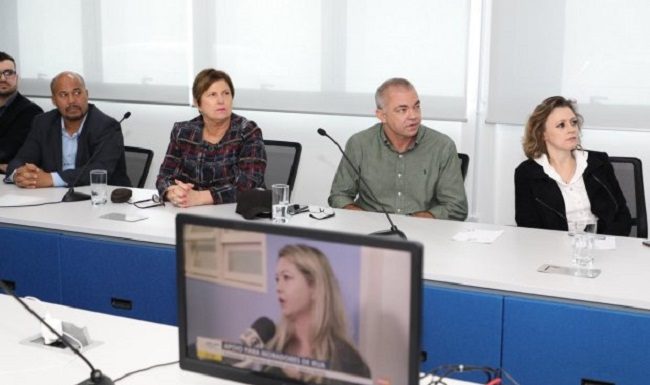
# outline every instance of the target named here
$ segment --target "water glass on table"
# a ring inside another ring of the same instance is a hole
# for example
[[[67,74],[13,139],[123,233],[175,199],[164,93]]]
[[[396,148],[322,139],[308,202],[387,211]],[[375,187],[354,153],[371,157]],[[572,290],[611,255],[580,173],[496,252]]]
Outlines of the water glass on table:
[[[275,223],[287,223],[289,219],[288,209],[289,205],[289,185],[285,184],[274,184],[271,186],[272,192],[272,221]]]
[[[577,276],[590,277],[593,272],[593,263],[594,259],[593,254],[594,246],[597,230],[597,222],[589,220],[587,221],[578,221],[573,223],[570,230],[573,234],[572,251],[572,262],[575,268],[575,275]]]
[[[107,192],[108,188],[107,183],[107,170],[96,169],[90,171],[90,180],[91,202],[93,206],[97,206],[105,204],[107,201]]]

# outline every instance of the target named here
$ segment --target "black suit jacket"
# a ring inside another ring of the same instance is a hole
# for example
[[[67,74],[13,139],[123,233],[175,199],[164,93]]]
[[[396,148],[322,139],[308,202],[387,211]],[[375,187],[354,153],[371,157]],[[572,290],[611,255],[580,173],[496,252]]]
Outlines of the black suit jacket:
[[[558,184],[545,173],[542,167],[532,159],[528,159],[520,164],[515,171],[515,191],[516,221],[518,226],[558,230],[568,230],[565,204]],[[602,152],[588,151],[587,167],[583,173],[583,179],[593,214],[598,218],[597,231],[602,234],[629,236],[632,224],[631,216],[622,192],[606,153]]]
[[[30,130],[33,117],[44,112],[41,108],[19,93],[17,93],[15,98],[0,117],[0,163],[9,163],[14,157],[24,142]]]
[[[57,172],[69,186],[77,180],[76,186],[89,184],[89,171],[95,169],[104,169],[108,171],[108,185],[131,186],[126,170],[123,137],[120,126],[116,120],[106,115],[90,103],[84,125],[78,139],[78,145],[75,164],[76,168],[63,171],[62,150],[61,115],[56,109],[40,115],[33,120],[32,128],[25,142],[14,159],[8,164],[7,175],[11,175],[15,169],[27,163],[35,164],[47,172]],[[87,164],[92,155],[91,163]]]

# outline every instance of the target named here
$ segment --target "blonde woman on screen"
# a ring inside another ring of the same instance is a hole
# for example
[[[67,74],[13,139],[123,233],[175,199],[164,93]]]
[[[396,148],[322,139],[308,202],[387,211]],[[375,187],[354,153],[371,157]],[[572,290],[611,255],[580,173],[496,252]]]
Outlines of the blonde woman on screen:
[[[276,269],[276,289],[282,316],[274,336],[267,345],[268,348],[285,354],[318,360],[327,363],[329,369],[369,378],[370,371],[360,354],[348,337],[344,307],[338,283],[326,256],[318,249],[304,245],[287,245],[280,250]],[[310,376],[291,370],[272,368],[269,372],[282,373],[287,376],[309,382],[325,384],[342,384],[343,382]]]

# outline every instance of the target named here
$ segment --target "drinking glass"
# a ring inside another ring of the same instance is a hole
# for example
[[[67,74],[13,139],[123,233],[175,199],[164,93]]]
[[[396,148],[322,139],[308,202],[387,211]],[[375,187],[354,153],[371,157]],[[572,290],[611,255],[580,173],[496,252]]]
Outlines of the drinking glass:
[[[289,203],[289,185],[285,184],[273,184],[271,188],[272,188],[272,221],[275,223],[287,223],[289,219],[288,209]]]
[[[572,260],[575,270],[575,275],[578,276],[590,277],[593,273],[593,260],[594,262],[593,252],[597,229],[597,225],[595,221],[587,220],[589,221],[577,221],[572,224],[573,239],[572,248]]]
[[[90,171],[90,180],[91,202],[93,206],[97,206],[105,204],[107,201],[107,171],[105,170],[96,169]]]

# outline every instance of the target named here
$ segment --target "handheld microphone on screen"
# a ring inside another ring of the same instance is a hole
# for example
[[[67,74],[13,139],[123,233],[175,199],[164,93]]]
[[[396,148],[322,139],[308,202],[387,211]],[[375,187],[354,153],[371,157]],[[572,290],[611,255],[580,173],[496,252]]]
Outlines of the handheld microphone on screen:
[[[332,138],[323,128],[318,128],[317,133],[322,136],[329,138],[338,148],[341,153],[349,165],[350,165],[361,182],[365,187],[370,195],[372,199],[379,203],[374,194],[372,190],[361,175],[360,172],[354,165],[337,141]],[[385,215],[390,225],[390,229],[382,231],[374,232],[371,234],[374,235],[387,236],[398,237],[405,240],[407,239],[406,235],[400,230],[397,227],[393,222],[389,214],[386,210],[383,205],[380,205],[382,211]]]
[[[263,348],[271,339],[275,335],[276,329],[274,322],[266,317],[260,317],[248,328],[240,335],[240,340],[244,346],[254,348]],[[248,359],[247,360],[241,361],[233,365],[234,366],[240,368],[261,370],[255,367],[255,364],[252,360]]]
[[[15,299],[32,315],[39,320],[39,322],[43,325],[61,341],[64,345],[70,349],[86,363],[90,367],[91,371],[90,378],[79,383],[78,385],[113,385],[114,383],[111,379],[103,374],[100,370],[95,368],[85,356],[72,344],[58,332],[48,323],[32,309],[20,298],[0,279],[0,286],[6,294],[11,296]]]
[[[79,192],[75,192],[74,188],[77,184],[81,176],[86,172],[88,167],[92,162],[103,147],[105,142],[104,140],[99,146],[99,148],[92,154],[88,160],[81,169],[77,176],[66,193],[62,198],[62,202],[74,202],[87,200],[91,199],[90,195],[83,193]],[[120,125],[123,121],[131,116],[131,112],[127,112],[123,116],[117,123],[117,129],[116,131],[120,129]]]

